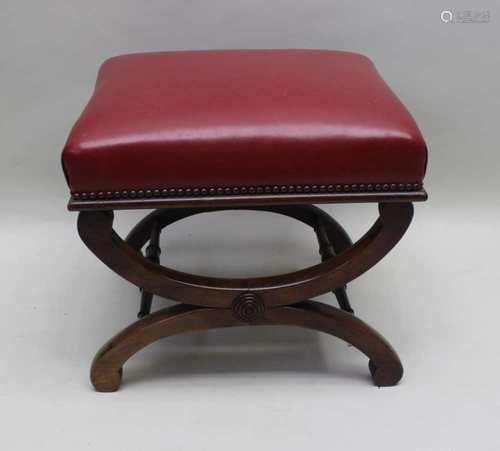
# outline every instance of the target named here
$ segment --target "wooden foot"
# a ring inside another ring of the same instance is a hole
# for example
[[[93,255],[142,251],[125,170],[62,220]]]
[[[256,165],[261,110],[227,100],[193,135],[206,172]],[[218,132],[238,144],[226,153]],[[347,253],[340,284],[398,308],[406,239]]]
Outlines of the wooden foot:
[[[97,391],[104,392],[116,391],[120,386],[123,366],[130,357],[151,343],[162,338],[182,333],[218,328],[251,325],[283,325],[303,327],[324,332],[339,338],[355,346],[370,359],[370,370],[375,384],[379,386],[395,385],[401,379],[403,371],[401,363],[396,353],[384,338],[360,319],[339,309],[313,301],[306,301],[297,304],[274,308],[260,312],[255,316],[246,317],[247,321],[242,320],[241,311],[234,309],[218,309],[185,305],[179,305],[163,309],[136,322],[111,339],[97,354],[91,367],[91,381]],[[246,300],[245,312],[251,312],[252,300]]]

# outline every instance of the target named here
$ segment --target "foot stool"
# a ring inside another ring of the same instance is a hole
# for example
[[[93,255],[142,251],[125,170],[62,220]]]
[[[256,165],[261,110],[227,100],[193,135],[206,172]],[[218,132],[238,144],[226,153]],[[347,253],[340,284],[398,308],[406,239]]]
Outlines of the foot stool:
[[[328,333],[353,345],[369,358],[369,369],[376,386],[391,386],[401,380],[403,369],[397,354],[382,336],[353,314],[346,292],[346,285],[372,267],[392,249],[406,231],[413,216],[413,202],[427,200],[422,184],[427,162],[427,148],[413,118],[380,77],[370,59],[355,53],[319,50],[224,50],[164,52],[123,55],[106,60],[100,69],[92,98],[71,131],[62,155],[63,168],[71,193],[68,210],[79,211],[78,232],[85,244],[108,267],[141,289],[140,319],[111,339],[97,354],[91,367],[91,380],[97,391],[116,391],[121,383],[123,365],[132,355],[158,339],[180,333],[232,326],[284,325],[304,327]],[[309,268],[277,276],[227,279],[193,275],[160,265],[160,233],[168,225],[194,214],[240,208],[286,215],[313,228],[317,236],[321,261]],[[337,221],[312,204],[378,202],[379,218],[355,244]],[[114,210],[153,209],[123,240],[113,229]],[[174,306],[150,313],[153,294],[179,302]],[[309,300],[328,291],[336,295],[340,308]]]

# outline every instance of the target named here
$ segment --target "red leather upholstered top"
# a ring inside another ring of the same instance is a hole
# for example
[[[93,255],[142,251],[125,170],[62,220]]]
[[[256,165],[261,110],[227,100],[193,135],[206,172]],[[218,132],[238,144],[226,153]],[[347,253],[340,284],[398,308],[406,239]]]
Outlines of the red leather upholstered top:
[[[425,173],[427,153],[424,141],[412,117],[380,77],[369,59],[354,53],[317,50],[224,50],[168,52],[123,55],[109,59],[100,68],[94,94],[72,130],[63,152],[63,166],[72,192],[111,190],[182,187],[254,186],[269,184],[394,183],[421,182]]]

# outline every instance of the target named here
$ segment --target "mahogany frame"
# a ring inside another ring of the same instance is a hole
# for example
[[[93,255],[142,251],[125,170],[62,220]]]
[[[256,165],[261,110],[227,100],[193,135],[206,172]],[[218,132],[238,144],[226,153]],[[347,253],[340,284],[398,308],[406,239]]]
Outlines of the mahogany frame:
[[[258,199],[238,196],[227,196],[216,199],[185,199],[174,202],[157,199],[70,201],[69,209],[79,210],[78,229],[80,237],[91,251],[111,269],[141,289],[141,307],[138,320],[106,343],[96,355],[91,368],[91,381],[97,391],[107,392],[117,390],[120,386],[123,366],[130,357],[149,344],[161,338],[181,333],[215,328],[251,325],[286,325],[304,327],[328,333],[353,345],[369,358],[369,367],[374,383],[379,386],[395,385],[402,378],[403,368],[395,351],[383,337],[354,315],[345,290],[346,285],[369,269],[384,257],[403,236],[413,217],[413,201],[427,199],[424,189],[411,193],[375,193],[367,198],[367,193],[352,193],[346,197],[321,199],[314,195],[296,197],[292,199],[288,196],[262,196]],[[322,263],[301,270],[276,276],[252,278],[216,278],[188,274],[160,265],[159,237],[162,229],[179,220],[198,213],[239,209],[265,211],[281,214],[300,221],[313,228],[318,239]],[[339,223],[311,202],[348,202],[379,202],[379,217],[365,235],[353,244],[348,235]],[[124,241],[113,229],[114,209],[147,208],[159,207],[138,223]],[[154,294],[181,303],[150,314],[151,301]],[[335,294],[341,308],[332,307],[309,299],[330,291]],[[142,249],[149,243],[143,254]]]

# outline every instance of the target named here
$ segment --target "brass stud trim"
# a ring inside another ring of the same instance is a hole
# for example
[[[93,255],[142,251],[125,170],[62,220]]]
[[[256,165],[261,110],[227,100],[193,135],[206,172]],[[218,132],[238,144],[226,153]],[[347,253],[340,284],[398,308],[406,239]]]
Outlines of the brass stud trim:
[[[137,199],[154,197],[159,198],[182,197],[227,196],[243,196],[248,194],[255,195],[273,195],[301,193],[313,194],[334,193],[347,193],[392,192],[405,192],[418,191],[422,189],[422,183],[385,183],[381,184],[363,183],[354,184],[290,185],[235,186],[195,187],[161,188],[146,188],[140,189],[108,191],[76,192],[71,193],[73,200],[92,201],[96,199]]]

